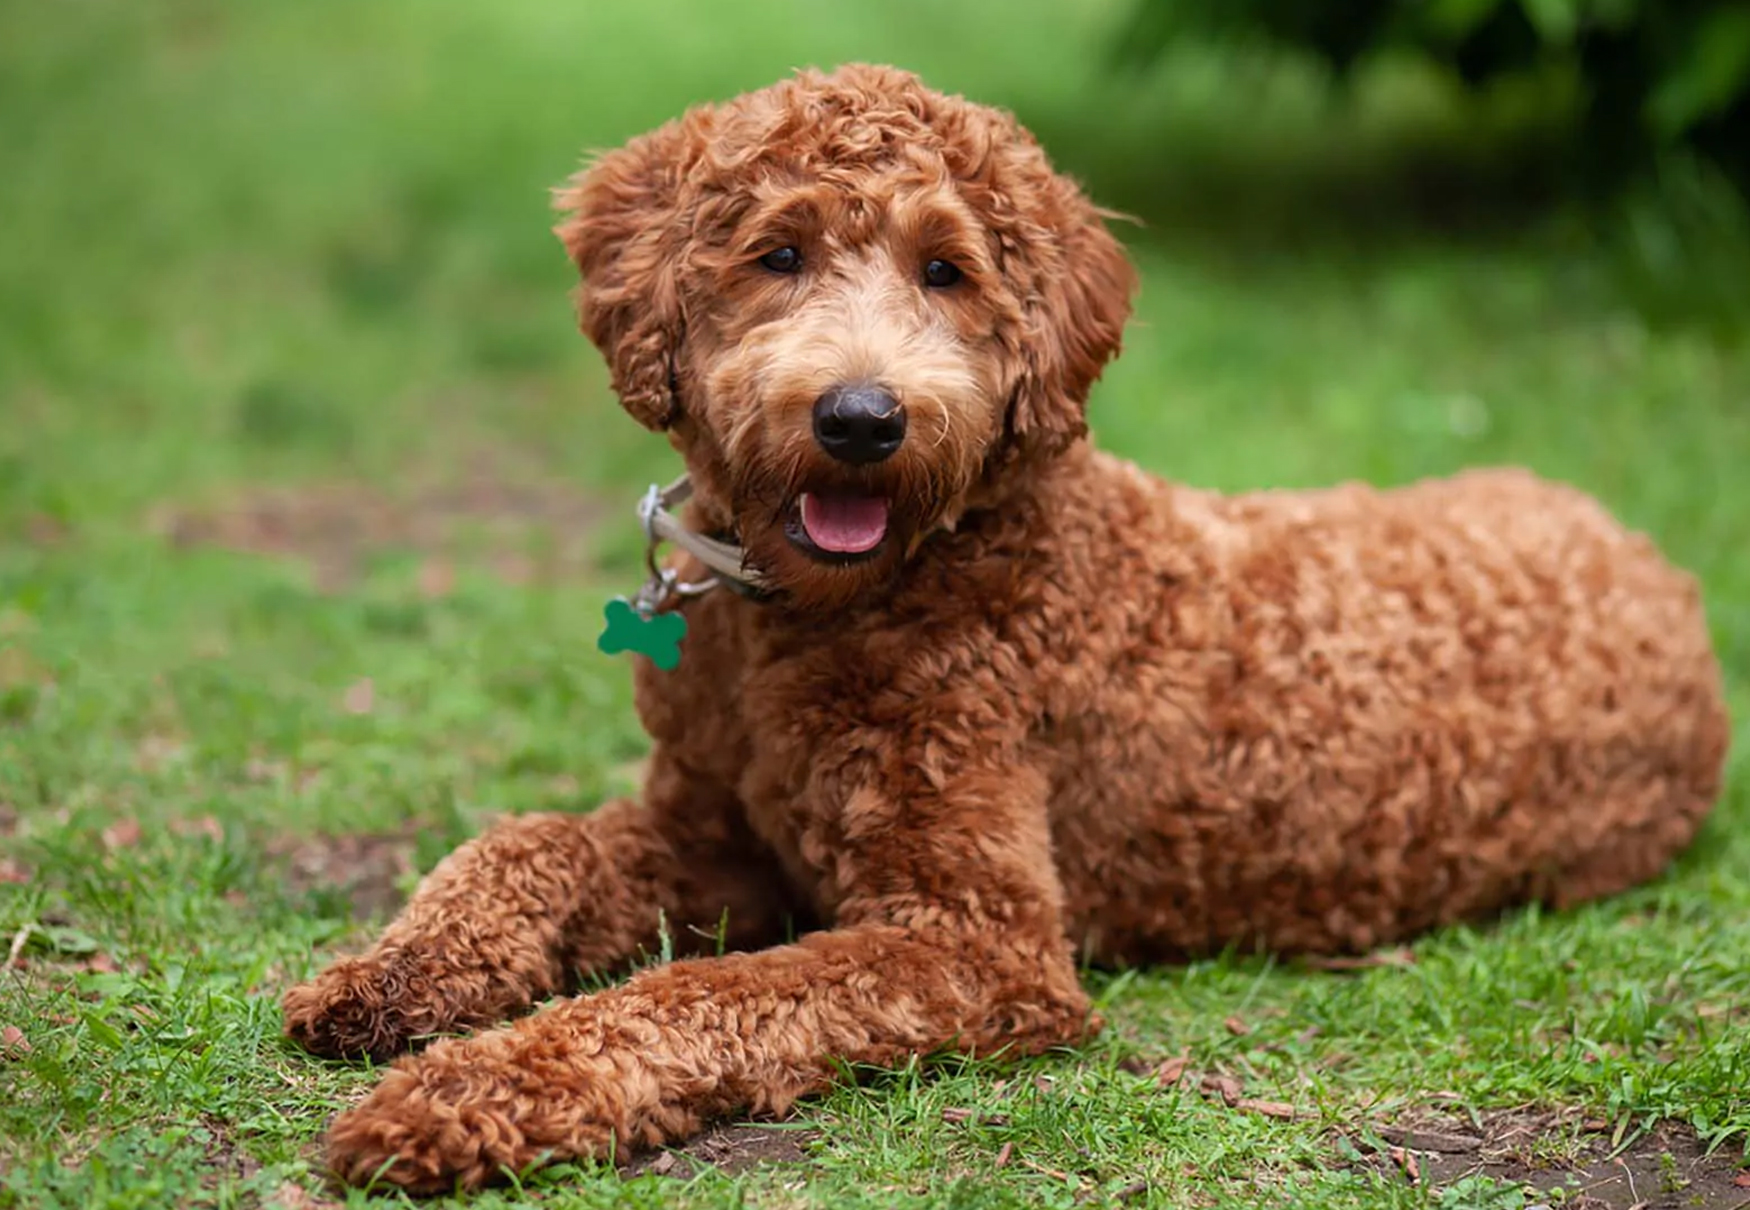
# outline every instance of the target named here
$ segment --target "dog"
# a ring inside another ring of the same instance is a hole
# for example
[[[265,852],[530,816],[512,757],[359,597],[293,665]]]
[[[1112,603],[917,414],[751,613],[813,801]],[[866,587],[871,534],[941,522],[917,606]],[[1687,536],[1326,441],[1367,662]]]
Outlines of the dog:
[[[1570,906],[1651,879],[1691,840],[1717,796],[1730,727],[1697,584],[1581,492],[1507,469],[1400,487],[1220,495],[1158,480],[1090,445],[1084,403],[1121,339],[1137,278],[1100,211],[1008,114],[934,91],[899,69],[857,65],[794,77],[671,123],[597,159],[559,192],[560,237],[581,274],[580,327],[603,352],[624,410],[680,451],[689,479],[643,512],[681,547],[639,596],[640,612],[685,618],[678,667],[636,659],[637,708],[653,744],[642,793],[584,814],[530,814],[500,823],[438,864],[370,952],[340,961],[284,997],[285,1030],[316,1054],[387,1059],[432,1036],[497,1026],[404,1056],[328,1135],[330,1163],[343,1178],[426,1192],[476,1186],[551,1157],[600,1157],[679,1139],[724,1114],[779,1114],[853,1064],[893,1065],[937,1049],[1018,1056],[1076,1043],[1098,1028],[1077,965],[1169,962],[1230,947],[1292,953],[1357,952],[1526,901]],[[498,1024],[658,948],[663,936],[698,953]]]

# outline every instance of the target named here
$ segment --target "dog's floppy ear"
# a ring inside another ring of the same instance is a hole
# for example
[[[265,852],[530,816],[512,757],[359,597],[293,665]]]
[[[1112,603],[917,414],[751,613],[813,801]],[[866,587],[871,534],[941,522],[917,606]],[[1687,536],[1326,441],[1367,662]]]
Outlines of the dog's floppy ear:
[[[555,229],[584,279],[577,296],[580,327],[603,354],[610,369],[613,386],[627,411],[649,429],[663,430],[677,418],[674,381],[683,328],[677,274],[685,243],[681,212],[686,135],[677,121],[597,158],[556,193],[555,206],[567,215]]]
[[[1061,452],[1086,432],[1085,406],[1089,392],[1110,359],[1118,352],[1137,278],[1123,246],[1105,227],[1104,216],[1067,178],[1055,177],[1049,182],[1043,213],[1037,216],[1042,231],[1032,237],[1056,243],[1055,257],[1048,250],[1037,253],[1035,285],[1025,304],[1020,364],[1008,418],[1009,438],[1020,454],[1050,456]]]

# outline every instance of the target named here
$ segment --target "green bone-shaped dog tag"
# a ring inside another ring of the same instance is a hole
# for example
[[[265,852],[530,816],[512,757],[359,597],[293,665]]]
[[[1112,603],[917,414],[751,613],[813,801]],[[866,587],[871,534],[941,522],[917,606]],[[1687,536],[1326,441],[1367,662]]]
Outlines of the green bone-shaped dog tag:
[[[617,598],[608,602],[605,608],[606,627],[598,640],[598,648],[604,653],[610,655],[628,651],[646,656],[658,667],[666,671],[674,669],[680,660],[679,645],[687,630],[686,619],[676,612],[646,617],[624,598]]]

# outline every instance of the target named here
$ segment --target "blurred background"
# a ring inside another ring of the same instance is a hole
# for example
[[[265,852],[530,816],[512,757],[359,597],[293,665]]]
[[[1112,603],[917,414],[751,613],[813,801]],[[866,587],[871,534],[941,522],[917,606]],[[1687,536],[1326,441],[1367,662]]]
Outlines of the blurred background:
[[[672,469],[667,448],[616,411],[597,355],[576,332],[547,194],[593,148],[611,147],[696,103],[762,85],[799,66],[885,59],[917,70],[936,86],[1014,109],[1099,201],[1136,217],[1120,230],[1144,272],[1137,318],[1091,409],[1097,439],[1160,473],[1223,488],[1407,479],[1480,462],[1517,462],[1582,483],[1704,575],[1721,640],[1740,682],[1750,660],[1750,224],[1744,208],[1750,21],[1741,3],[1616,0],[900,0],[857,6],[782,0],[417,0],[88,0],[50,5],[0,1],[0,611],[0,715],[32,726],[0,732],[0,799],[48,802],[110,764],[135,771],[140,735],[235,770],[251,761],[354,770],[297,800],[298,813],[330,826],[404,817],[438,801],[545,802],[551,780],[586,796],[639,751],[618,668],[592,649],[600,599],[637,578],[636,489]]]

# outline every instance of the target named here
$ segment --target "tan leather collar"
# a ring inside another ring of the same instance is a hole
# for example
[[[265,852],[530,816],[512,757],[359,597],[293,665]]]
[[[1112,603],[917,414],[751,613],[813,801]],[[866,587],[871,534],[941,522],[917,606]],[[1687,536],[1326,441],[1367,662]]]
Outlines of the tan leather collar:
[[[646,560],[650,575],[634,604],[648,614],[672,597],[696,597],[721,584],[752,598],[767,595],[770,587],[759,573],[747,567],[744,548],[700,534],[687,528],[671,510],[685,504],[693,495],[690,477],[683,475],[663,489],[653,483],[638,504],[638,516],[647,541]],[[665,540],[692,555],[710,571],[710,577],[696,581],[682,581],[675,570],[661,567],[656,560],[657,549]]]

